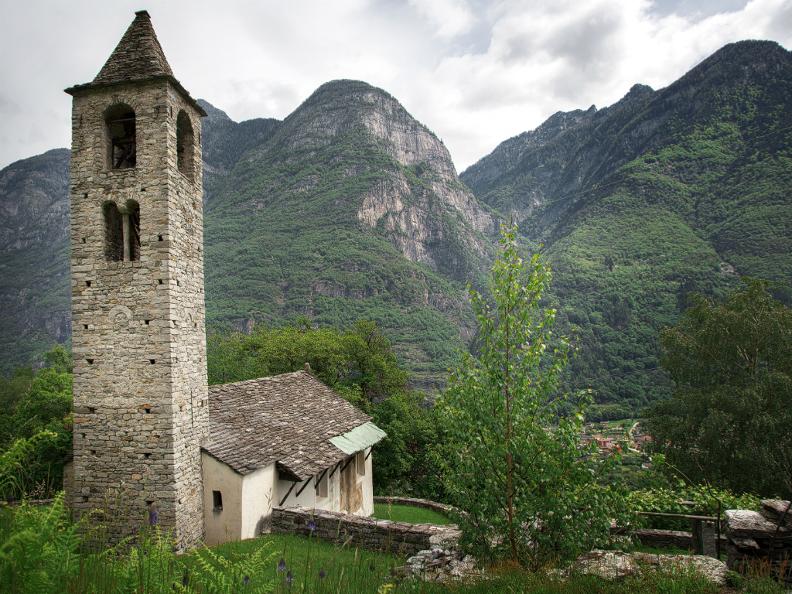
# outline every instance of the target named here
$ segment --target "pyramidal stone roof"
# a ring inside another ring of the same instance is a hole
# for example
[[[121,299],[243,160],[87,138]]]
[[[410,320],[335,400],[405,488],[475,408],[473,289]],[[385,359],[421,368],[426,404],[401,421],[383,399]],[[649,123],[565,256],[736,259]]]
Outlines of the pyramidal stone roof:
[[[109,58],[93,81],[94,84],[108,84],[146,79],[164,76],[174,76],[168,63],[153,27],[150,16],[146,10],[135,12],[135,18],[128,28]]]
[[[102,68],[92,82],[78,85],[65,89],[68,94],[75,95],[93,88],[161,79],[168,79],[198,112],[202,117],[207,115],[203,108],[195,101],[174,76],[155,33],[148,11],[142,10],[135,13],[135,18]]]

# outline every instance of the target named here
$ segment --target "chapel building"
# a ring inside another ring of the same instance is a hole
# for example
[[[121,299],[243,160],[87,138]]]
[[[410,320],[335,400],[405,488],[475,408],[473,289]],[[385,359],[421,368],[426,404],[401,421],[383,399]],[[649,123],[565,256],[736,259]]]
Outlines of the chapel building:
[[[370,419],[318,380],[308,370],[220,386],[207,387],[203,255],[201,118],[207,115],[173,75],[146,11],[140,11],[94,80],[65,90],[73,97],[70,178],[70,222],[74,380],[74,428],[73,457],[65,487],[74,514],[102,513],[113,543],[133,534],[149,521],[172,530],[178,549],[251,537],[265,530],[273,506],[303,506],[368,515],[373,511],[371,447],[385,436]]]

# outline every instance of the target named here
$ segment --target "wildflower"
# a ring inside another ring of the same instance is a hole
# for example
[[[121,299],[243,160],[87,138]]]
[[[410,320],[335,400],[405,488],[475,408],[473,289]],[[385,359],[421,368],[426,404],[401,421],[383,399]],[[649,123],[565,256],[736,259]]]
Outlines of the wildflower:
[[[316,525],[314,521],[312,520],[310,520],[307,525],[307,526],[311,533],[315,533],[314,532],[316,529]]]
[[[248,575],[244,575],[243,580],[243,585],[247,586],[248,585],[250,581],[250,577]]]
[[[286,563],[285,561],[282,557],[278,562],[277,569],[278,572],[282,572],[286,570]]]
[[[325,570],[322,568],[320,568],[319,574],[319,578],[323,580],[326,576],[327,575]]]
[[[291,571],[292,570],[289,570],[286,575],[286,583],[290,586],[292,585],[293,579],[293,575]]]
[[[156,526],[159,521],[159,515],[158,511],[156,507],[149,508],[149,518],[148,518],[150,526]]]

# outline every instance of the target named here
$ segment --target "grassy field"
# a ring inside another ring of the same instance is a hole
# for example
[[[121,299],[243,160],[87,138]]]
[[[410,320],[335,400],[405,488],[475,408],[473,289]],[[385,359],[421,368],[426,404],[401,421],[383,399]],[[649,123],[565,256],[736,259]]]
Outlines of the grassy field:
[[[382,519],[417,524],[427,523],[430,524],[443,525],[450,524],[451,520],[443,514],[429,509],[406,505],[397,504],[375,503],[373,517]]]
[[[57,509],[41,508],[0,511],[0,591],[23,594],[30,592],[94,592],[121,593],[146,592],[151,594],[179,592],[208,593],[273,592],[277,593],[432,594],[456,593],[465,594],[513,593],[546,594],[626,594],[635,592],[663,594],[784,594],[784,589],[768,579],[745,579],[735,576],[729,589],[721,589],[691,575],[647,572],[641,577],[609,582],[588,576],[573,576],[564,580],[553,573],[533,573],[506,565],[486,568],[486,578],[443,585],[401,578],[394,570],[405,563],[405,559],[395,555],[365,551],[303,537],[287,535],[269,535],[245,541],[198,549],[184,555],[175,555],[167,532],[147,531],[140,533],[136,547],[120,555],[108,550],[93,553],[81,550],[72,525]]]
[[[312,539],[294,536],[271,535],[261,538],[218,546],[214,551],[229,559],[250,554],[260,547],[266,547],[269,555],[273,553],[271,574],[275,587],[274,592],[378,594],[382,593],[437,594],[457,593],[464,594],[516,593],[531,594],[631,594],[635,593],[662,594],[733,594],[740,592],[751,594],[784,594],[784,589],[770,579],[742,580],[738,578],[733,588],[721,589],[696,576],[679,573],[669,574],[648,571],[644,576],[612,582],[589,576],[574,576],[564,580],[556,576],[530,572],[506,566],[490,568],[485,579],[447,584],[436,584],[396,578],[391,573],[392,568],[402,564],[405,560],[392,555],[351,549]],[[282,559],[282,571],[277,571]],[[292,581],[287,580],[291,571]]]
[[[211,549],[219,556],[232,561],[254,554],[263,547],[270,566],[268,578],[274,585],[274,592],[295,592],[328,593],[347,592],[376,593],[381,585],[391,580],[391,569],[404,563],[405,559],[391,554],[379,553],[337,545],[315,539],[289,535],[268,535],[259,538],[220,545]],[[185,556],[185,563],[189,567],[197,563],[200,552],[195,552]]]

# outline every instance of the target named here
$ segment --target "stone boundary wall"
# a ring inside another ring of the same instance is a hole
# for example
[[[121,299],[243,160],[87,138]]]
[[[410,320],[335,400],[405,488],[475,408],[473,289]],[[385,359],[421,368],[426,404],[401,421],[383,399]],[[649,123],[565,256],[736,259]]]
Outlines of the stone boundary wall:
[[[693,536],[691,532],[670,530],[652,529],[636,529],[633,534],[636,539],[643,545],[659,548],[668,548],[673,547],[693,550]]]
[[[311,536],[324,540],[341,544],[348,544],[367,549],[407,555],[413,555],[422,550],[430,549],[436,546],[447,548],[455,547],[461,532],[453,525],[410,524],[348,514],[300,507],[288,508],[274,507],[272,513],[271,532],[275,533]]]
[[[417,498],[393,496],[374,496],[374,503],[397,505],[404,505],[422,508],[432,510],[442,514],[448,515],[456,510],[453,506],[429,500]]]
[[[0,501],[0,508],[9,507],[16,507],[24,503],[31,506],[44,506],[49,505],[53,503],[54,499],[50,498],[51,499],[24,500]]]
[[[674,547],[692,550],[696,548],[694,536],[693,532],[657,529],[636,529],[632,534],[642,545],[660,548],[665,548]],[[716,543],[716,536],[712,527],[711,533],[704,534],[704,550],[702,554],[715,557]],[[722,551],[726,551],[727,541],[725,536],[721,534],[720,541]],[[626,533],[622,530],[612,530],[613,534]]]
[[[748,573],[752,570],[769,568],[776,577],[792,585],[792,509],[787,513],[790,501],[774,500],[762,500],[760,512],[745,510],[726,510],[727,562],[730,569],[743,573]]]

